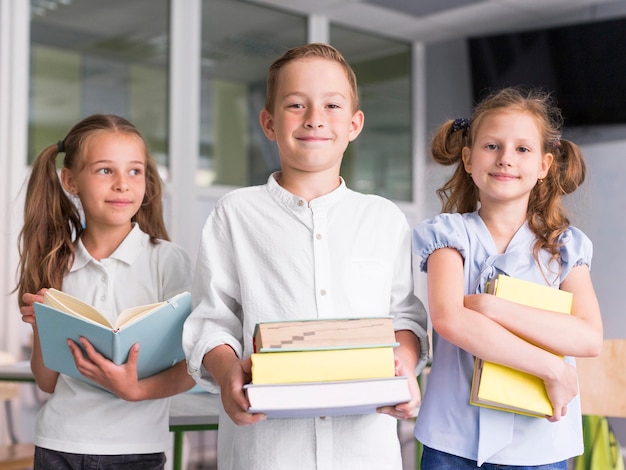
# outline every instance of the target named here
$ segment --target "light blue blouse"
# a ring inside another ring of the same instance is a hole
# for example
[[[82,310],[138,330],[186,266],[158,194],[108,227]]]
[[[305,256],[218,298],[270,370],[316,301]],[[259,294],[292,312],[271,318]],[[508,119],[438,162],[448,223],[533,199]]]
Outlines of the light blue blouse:
[[[421,407],[416,421],[415,436],[424,445],[441,451],[477,461],[480,466],[484,462],[508,465],[540,465],[563,460],[582,453],[583,449],[580,403],[578,395],[568,406],[567,415],[555,424],[543,419],[478,407],[469,404],[469,398],[474,356],[443,339],[435,334],[433,361]],[[503,274],[545,284],[545,279],[533,256],[533,245],[536,239],[527,225],[521,227],[511,241],[505,253],[498,254],[492,237],[477,212],[462,214],[443,214],[417,224],[413,231],[413,254],[414,272],[426,272],[429,255],[437,249],[445,247],[457,249],[464,259],[465,294],[481,293],[487,280],[499,274]],[[550,255],[544,251],[539,256],[544,271],[554,287],[558,287],[574,267],[581,264],[590,266],[592,255],[592,242],[579,230],[571,226],[561,237],[561,271],[554,262],[548,267]],[[567,361],[574,364],[574,358],[566,357]]]

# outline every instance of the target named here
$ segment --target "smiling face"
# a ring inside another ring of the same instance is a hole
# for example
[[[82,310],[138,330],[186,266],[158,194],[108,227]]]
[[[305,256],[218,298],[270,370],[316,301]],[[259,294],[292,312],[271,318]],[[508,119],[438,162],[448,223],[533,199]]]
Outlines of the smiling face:
[[[536,120],[531,113],[515,110],[501,110],[488,113],[480,121],[471,149],[467,147],[463,149],[463,160],[465,169],[471,176],[478,189],[482,206],[491,202],[504,202],[515,201],[527,206],[530,193],[540,179],[544,179],[553,160],[552,154],[545,153],[541,133]]]
[[[64,168],[61,174],[63,185],[67,191],[79,197],[85,214],[87,230],[115,228],[131,231],[131,219],[141,207],[146,189],[145,170],[145,149],[142,139],[136,135],[102,131],[94,134],[87,139],[85,145],[85,153],[80,160],[79,167],[71,170]]]
[[[363,127],[364,117],[360,110],[353,111],[352,91],[345,71],[339,63],[326,59],[314,57],[297,59],[283,66],[279,73],[273,112],[262,110],[260,117],[260,123],[268,139],[276,141],[280,155],[283,172],[326,172],[338,174],[344,152],[349,142],[358,136]]]

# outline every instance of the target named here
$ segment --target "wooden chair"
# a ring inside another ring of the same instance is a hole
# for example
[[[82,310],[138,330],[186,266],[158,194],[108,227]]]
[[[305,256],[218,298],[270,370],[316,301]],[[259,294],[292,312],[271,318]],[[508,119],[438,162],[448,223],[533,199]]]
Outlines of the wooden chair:
[[[581,405],[583,416],[583,431],[585,447],[584,454],[572,460],[573,468],[577,470],[586,469],[623,468],[623,458],[619,443],[612,432],[607,418],[626,418],[626,339],[611,339],[604,341],[601,354],[595,358],[580,358],[576,360],[577,364]]]
[[[626,418],[626,339],[606,339],[603,344],[603,349],[600,355],[594,358],[576,358],[579,381],[581,405],[583,415],[598,415],[613,418]]]
[[[20,443],[15,435],[13,418],[14,420],[12,405],[17,397],[19,392],[17,383],[0,382],[0,399],[3,404],[6,417],[7,430],[10,443],[5,445],[0,445],[0,470],[18,470],[32,468],[34,461],[34,443]],[[0,364],[6,365],[14,363],[15,359],[8,353],[0,351]]]

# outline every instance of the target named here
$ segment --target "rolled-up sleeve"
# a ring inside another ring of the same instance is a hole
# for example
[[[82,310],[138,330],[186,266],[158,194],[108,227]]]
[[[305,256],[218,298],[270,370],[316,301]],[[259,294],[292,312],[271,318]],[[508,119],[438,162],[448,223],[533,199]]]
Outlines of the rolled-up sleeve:
[[[237,299],[238,286],[234,267],[229,255],[232,253],[229,240],[225,233],[219,220],[219,210],[209,216],[203,230],[192,286],[193,310],[185,323],[183,333],[183,348],[187,359],[188,371],[200,386],[212,392],[220,391],[217,386],[202,364],[205,354],[219,345],[226,344],[232,348],[238,357],[242,357],[242,336],[241,307]]]

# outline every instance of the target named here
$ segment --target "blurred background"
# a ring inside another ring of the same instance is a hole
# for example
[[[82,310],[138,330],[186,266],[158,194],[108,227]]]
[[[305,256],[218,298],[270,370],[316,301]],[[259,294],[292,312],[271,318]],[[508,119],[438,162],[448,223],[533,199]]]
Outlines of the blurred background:
[[[24,186],[32,160],[44,147],[63,138],[74,123],[92,113],[115,113],[129,118],[146,137],[166,185],[166,220],[171,237],[195,257],[203,223],[217,198],[237,187],[265,182],[270,172],[280,168],[275,146],[264,138],[257,119],[264,103],[267,66],[286,49],[307,42],[328,42],[340,49],[357,73],[362,108],[366,117],[364,132],[351,144],[343,162],[342,175],[353,190],[382,195],[398,203],[411,225],[440,211],[435,191],[444,181],[448,172],[430,162],[427,149],[431,133],[446,119],[469,116],[473,104],[489,88],[518,84],[538,85],[554,93],[566,115],[565,136],[582,145],[590,169],[584,187],[571,198],[572,220],[592,238],[595,248],[592,274],[601,305],[607,338],[626,338],[621,291],[626,262],[618,244],[626,224],[619,215],[626,207],[622,173],[626,174],[626,88],[621,84],[626,73],[626,0],[450,0],[428,1],[398,0],[45,0],[0,0],[0,281],[0,348],[25,361],[29,355],[30,328],[21,323],[14,290],[17,261],[17,235],[21,227]],[[626,443],[626,426],[615,420],[616,429],[623,427],[621,441]],[[27,438],[31,432],[25,423],[19,431]],[[424,278],[420,296],[425,300]]]

